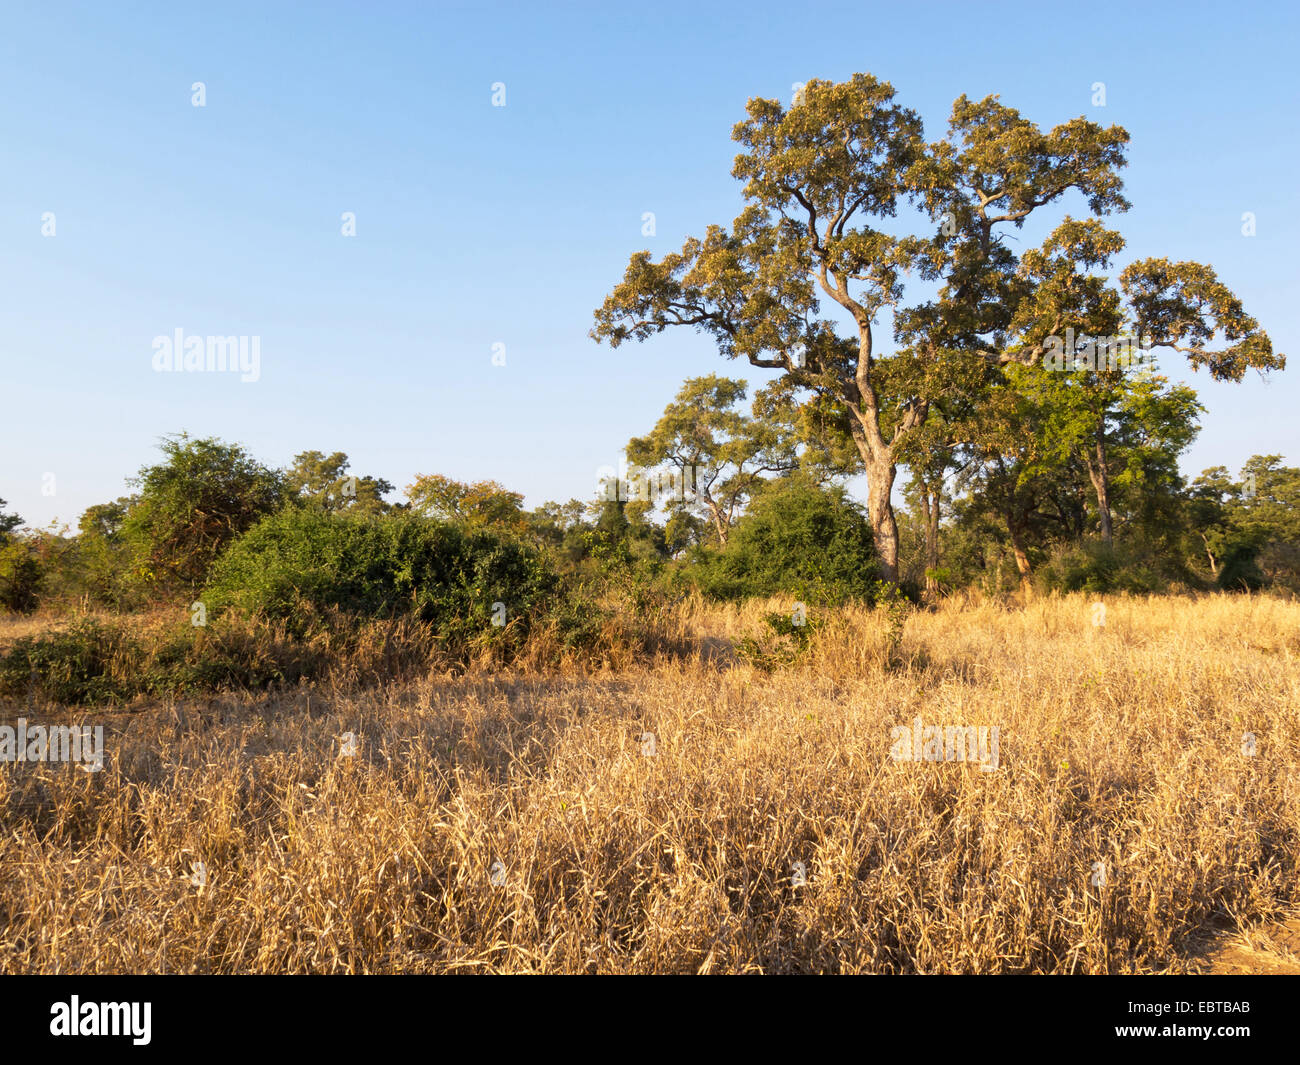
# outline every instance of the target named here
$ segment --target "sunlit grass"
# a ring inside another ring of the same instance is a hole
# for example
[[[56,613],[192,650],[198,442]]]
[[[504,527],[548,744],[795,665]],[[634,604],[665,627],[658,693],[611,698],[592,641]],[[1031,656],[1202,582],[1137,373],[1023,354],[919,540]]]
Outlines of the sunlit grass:
[[[1209,922],[1267,919],[1300,902],[1300,605],[1267,598],[1108,599],[1104,627],[1096,626],[1090,597],[1012,605],[970,602],[912,614],[895,643],[882,614],[859,608],[834,611],[798,664],[764,673],[728,651],[788,601],[719,608],[693,601],[656,620],[667,653],[617,655],[560,670],[433,672],[385,684],[345,667],[330,682],[287,692],[139,704],[131,714],[13,705],[2,716],[106,724],[106,770],[93,774],[58,765],[1,764],[0,972],[339,972],[460,971],[613,972],[1148,972],[1186,969],[1186,940]],[[999,726],[1000,767],[890,760],[890,728],[921,716],[927,724]],[[806,884],[794,886],[794,862],[804,862]]]

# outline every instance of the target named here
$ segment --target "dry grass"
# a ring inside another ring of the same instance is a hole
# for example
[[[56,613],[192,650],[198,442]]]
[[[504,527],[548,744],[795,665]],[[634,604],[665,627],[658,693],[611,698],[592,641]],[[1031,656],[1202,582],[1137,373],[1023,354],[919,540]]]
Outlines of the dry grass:
[[[1280,916],[1300,901],[1300,605],[1263,598],[1108,600],[1105,629],[1094,628],[1091,600],[1073,596],[1016,607],[959,604],[911,616],[896,646],[882,614],[846,610],[831,617],[801,665],[765,674],[725,653],[730,639],[757,631],[766,603],[728,610],[690,603],[661,625],[680,640],[693,633],[697,652],[609,670],[439,676],[368,687],[347,678],[277,696],[223,696],[103,715],[55,708],[28,718],[106,724],[107,768],[96,775],[57,765],[0,764],[0,972],[1144,972],[1188,970],[1190,940],[1214,920],[1243,925]],[[890,729],[919,715],[929,724],[999,726],[1001,768],[890,760]],[[360,755],[340,758],[339,734],[359,733]],[[195,861],[209,870],[203,888],[190,883]],[[640,736],[655,733],[657,754],[643,756]],[[792,885],[793,862],[806,864],[807,884]],[[1257,754],[1242,755],[1243,732],[1257,736]],[[1106,886],[1091,884],[1094,862],[1105,863]]]

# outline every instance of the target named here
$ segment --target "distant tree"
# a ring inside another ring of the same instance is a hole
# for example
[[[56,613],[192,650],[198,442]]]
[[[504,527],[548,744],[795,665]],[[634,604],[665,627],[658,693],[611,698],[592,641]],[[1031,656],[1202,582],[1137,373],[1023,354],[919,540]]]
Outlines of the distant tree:
[[[387,480],[370,476],[358,477],[347,474],[350,464],[347,454],[336,451],[327,456],[321,452],[312,450],[295,455],[293,466],[286,473],[287,487],[294,496],[303,501],[332,512],[346,509],[371,513],[383,513],[389,508],[382,497],[395,489]]]
[[[1281,455],[1252,456],[1243,467],[1242,478],[1249,497],[1245,498],[1247,519],[1263,527],[1268,536],[1258,556],[1258,563],[1266,579],[1300,594],[1300,468],[1281,466]]]
[[[902,496],[919,530],[923,553],[922,577],[927,594],[933,596],[938,590],[940,582],[941,525],[945,503],[951,503],[951,492],[946,483],[951,472],[963,465],[958,451],[967,422],[960,420],[965,409],[951,410],[947,404],[935,403],[926,422],[907,438],[898,455],[907,465],[910,476]]]
[[[139,496],[125,496],[109,503],[92,505],[84,511],[78,523],[79,535],[101,537],[107,540],[117,540],[121,538],[123,527],[130,509],[139,502]]]
[[[1270,577],[1295,585],[1300,565],[1300,469],[1281,466],[1281,455],[1253,456],[1243,467],[1240,480],[1234,481],[1224,466],[1207,469],[1193,483],[1190,492],[1190,524],[1202,546],[1213,579],[1224,588],[1258,588]],[[1268,549],[1270,574],[1260,567],[1259,558]]]
[[[0,606],[12,613],[28,613],[34,610],[39,603],[44,574],[37,542],[33,538],[6,535],[0,542]]]
[[[527,537],[536,545],[553,551],[557,559],[570,566],[576,565],[585,555],[588,548],[582,534],[590,530],[590,524],[586,519],[588,505],[580,500],[572,499],[565,503],[548,501],[533,510],[523,513],[528,529]]]
[[[488,480],[470,483],[457,481],[442,475],[420,475],[404,489],[412,510],[418,514],[444,521],[459,523],[467,527],[494,527],[526,534],[531,525],[522,507],[524,499],[522,494],[510,491],[495,481]]]
[[[0,499],[0,540],[2,540],[15,529],[19,527],[23,524],[23,519],[16,513],[4,513],[3,508],[7,505],[5,500]]]
[[[23,524],[23,520],[17,513],[5,513],[6,500],[0,499],[0,607],[14,613],[28,613],[36,608],[44,575],[39,554],[31,537],[16,536],[12,533]]]
[[[1250,457],[1241,469],[1239,496],[1245,522],[1262,527],[1271,540],[1282,542],[1300,542],[1300,468],[1283,466],[1280,454]]]
[[[1089,494],[1096,502],[1097,524],[1109,533],[1116,509],[1126,527],[1149,549],[1164,548],[1171,556],[1179,553],[1182,481],[1176,463],[1195,436],[1201,406],[1190,388],[1170,385],[1158,375],[1119,373],[1098,382],[1087,373],[1057,373],[1038,365],[1007,365],[999,371],[1006,384],[989,392],[957,429],[968,437],[959,449],[964,466],[960,480],[973,494],[959,509],[964,522],[992,517],[1004,526],[1023,590],[1030,591],[1034,557],[1042,557],[1051,544],[1078,541],[1084,534]],[[1105,449],[1105,491],[1097,495],[1097,443]]]
[[[750,417],[737,407],[747,396],[747,382],[708,375],[687,380],[648,435],[631,439],[626,448],[628,462],[647,471],[668,466],[680,491],[663,501],[682,532],[699,529],[689,523],[689,515],[697,506],[707,515],[719,543],[724,545],[740,508],[766,474],[788,472],[797,466],[793,442],[773,423],[760,417]],[[657,500],[636,501],[650,504],[646,509],[654,509]]]
[[[588,505],[577,499],[571,499],[563,504],[550,501],[546,502],[530,513],[539,520],[552,525],[561,533],[566,533],[582,525]]]
[[[84,511],[79,521],[74,553],[76,574],[70,576],[79,586],[79,594],[87,595],[98,602],[117,607],[129,606],[131,579],[131,549],[124,531],[127,516],[139,500],[137,496],[123,496],[112,502],[94,505]]]

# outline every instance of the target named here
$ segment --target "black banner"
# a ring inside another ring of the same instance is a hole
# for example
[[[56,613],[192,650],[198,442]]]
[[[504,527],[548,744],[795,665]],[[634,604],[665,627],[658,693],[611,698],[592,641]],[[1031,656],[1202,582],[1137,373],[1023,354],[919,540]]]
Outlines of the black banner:
[[[16,1050],[92,1052],[111,1042],[128,1055],[289,1051],[404,1050],[413,1041],[427,1042],[432,1053],[470,1041],[490,1056],[510,1050],[553,1048],[560,1053],[665,1039],[665,1047],[691,1031],[693,1058],[712,1035],[720,1050],[757,1040],[813,1050],[844,1042],[866,1047],[958,1045],[1079,1051],[1147,1048],[1185,1053],[1198,1047],[1216,1055],[1295,1048],[1297,978],[1188,977],[963,977],[803,980],[728,981],[688,992],[680,981],[637,980],[600,987],[546,979],[481,981],[433,977],[346,978],[78,977],[13,977],[3,982],[8,1018],[5,1046]]]

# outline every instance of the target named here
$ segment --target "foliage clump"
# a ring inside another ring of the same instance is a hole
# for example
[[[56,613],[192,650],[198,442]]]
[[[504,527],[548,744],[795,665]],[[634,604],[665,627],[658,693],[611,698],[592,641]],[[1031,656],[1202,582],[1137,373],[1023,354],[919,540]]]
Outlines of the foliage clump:
[[[841,602],[851,598],[870,599],[877,584],[877,567],[870,526],[859,508],[837,487],[824,488],[799,477],[789,477],[765,487],[738,522],[726,545],[715,553],[697,555],[696,565],[687,570],[706,594],[722,599],[791,595],[811,603]]]
[[[330,609],[368,618],[411,617],[429,625],[454,647],[494,633],[520,637],[559,597],[559,578],[538,552],[516,539],[485,529],[472,530],[410,514],[383,517],[309,509],[285,510],[262,521],[234,544],[214,569],[208,592],[212,609],[232,608],[282,621],[301,633]]]

